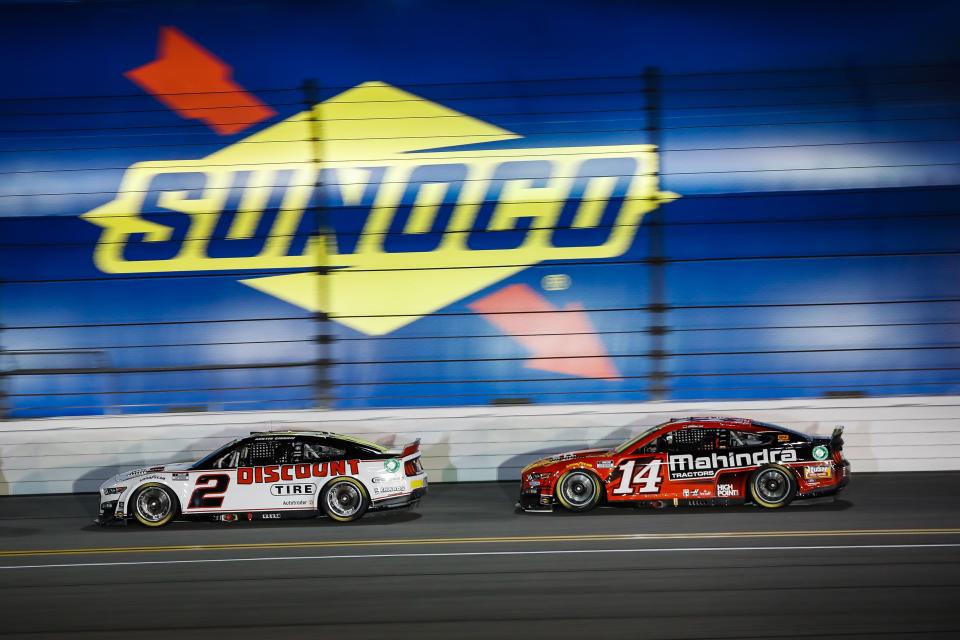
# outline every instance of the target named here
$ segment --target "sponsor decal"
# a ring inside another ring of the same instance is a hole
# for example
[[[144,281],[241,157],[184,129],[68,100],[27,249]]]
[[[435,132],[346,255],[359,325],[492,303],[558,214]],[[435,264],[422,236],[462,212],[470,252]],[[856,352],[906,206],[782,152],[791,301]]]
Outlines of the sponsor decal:
[[[829,451],[827,447],[823,445],[818,445],[813,448],[812,453],[814,459],[819,460],[825,460],[829,455]]]
[[[119,516],[124,514],[125,505],[124,501],[118,501],[115,511],[115,514]]]
[[[596,463],[596,467],[599,469],[608,469],[613,468],[614,464],[613,460],[601,460]]]
[[[401,485],[397,486],[379,487],[373,487],[373,493],[376,495],[380,495],[394,493],[403,492],[405,488]]]
[[[368,335],[384,335],[544,261],[609,259],[629,251],[644,216],[677,195],[658,188],[656,147],[648,144],[548,147],[518,146],[519,135],[381,82],[366,82],[235,142],[203,158],[138,162],[127,169],[113,200],[82,215],[101,230],[93,258],[98,269],[107,274],[250,272],[238,281],[252,289],[314,312],[337,310],[333,320]],[[308,213],[320,207],[349,213],[349,228],[335,229],[331,243],[312,231],[317,223]],[[333,267],[334,287],[321,287],[317,266]],[[315,161],[313,128],[323,130],[323,162]],[[437,149],[513,141],[496,149]],[[382,309],[404,308],[404,314],[383,314]]]
[[[738,453],[732,452],[724,454],[716,453],[700,456],[689,454],[670,455],[668,461],[670,479],[685,479],[713,477],[721,469],[739,468],[757,466],[772,463],[786,463],[798,461],[796,450],[792,449],[764,449],[759,451]]]
[[[394,473],[399,469],[400,465],[400,461],[395,458],[384,461],[384,469],[389,473]]]
[[[293,495],[311,495],[315,494],[316,484],[290,484],[292,485],[275,484],[270,487],[271,494],[276,496]]]
[[[263,519],[280,519],[282,514],[278,513],[262,513],[264,514],[260,514],[260,518]]]
[[[311,502],[307,500],[286,500],[282,502],[282,506],[312,506]]]
[[[682,494],[685,497],[689,497],[690,493],[690,490],[688,489],[683,489]]]
[[[788,434],[778,434],[776,439],[780,442],[787,442],[791,439],[790,438]]]
[[[348,475],[357,476],[359,469],[359,460],[353,459],[322,463],[307,463],[276,465],[270,465],[259,467],[241,467],[237,469],[237,483],[243,485],[253,484],[274,483],[281,481],[287,481],[302,480],[310,478],[321,478]]]
[[[735,497],[739,496],[739,491],[731,484],[717,484],[717,496],[722,498],[727,497]]]
[[[189,474],[184,472],[174,472],[172,475],[172,479],[175,481],[189,481]]]
[[[832,478],[832,465],[824,464],[822,465],[813,465],[804,467],[804,476],[808,479],[815,479]]]

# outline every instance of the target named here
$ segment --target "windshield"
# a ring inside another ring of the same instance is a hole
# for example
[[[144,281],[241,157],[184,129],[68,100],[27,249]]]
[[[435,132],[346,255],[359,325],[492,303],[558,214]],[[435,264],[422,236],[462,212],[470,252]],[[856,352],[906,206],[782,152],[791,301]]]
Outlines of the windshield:
[[[765,428],[772,430],[785,432],[804,440],[810,440],[810,436],[804,433],[785,427],[778,425],[756,421],[751,422],[755,426]]]
[[[668,424],[665,422],[650,428],[640,434],[625,441],[614,450],[617,453],[622,453],[627,450],[635,444],[641,441],[666,424]]]
[[[200,469],[209,468],[218,457],[224,455],[228,449],[238,443],[240,439],[235,439],[210,453],[205,456],[192,465],[192,469]]]
[[[348,442],[368,448],[374,453],[384,453],[388,451],[387,448],[379,444],[365,440],[361,438],[350,436],[340,435],[336,435],[335,438],[342,441]]]

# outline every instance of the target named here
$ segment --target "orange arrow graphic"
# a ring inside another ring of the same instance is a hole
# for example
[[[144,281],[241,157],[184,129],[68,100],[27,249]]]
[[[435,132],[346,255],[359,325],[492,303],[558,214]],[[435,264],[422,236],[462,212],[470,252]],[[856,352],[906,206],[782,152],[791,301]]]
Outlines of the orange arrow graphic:
[[[599,338],[587,314],[579,304],[569,304],[561,311],[527,285],[515,283],[467,305],[504,333],[513,337],[535,356],[524,363],[526,367],[583,378],[620,380],[620,374]]]
[[[157,59],[125,73],[127,77],[183,118],[203,121],[221,135],[235,134],[273,116],[277,113],[233,80],[231,67],[176,28],[168,26],[161,28]]]

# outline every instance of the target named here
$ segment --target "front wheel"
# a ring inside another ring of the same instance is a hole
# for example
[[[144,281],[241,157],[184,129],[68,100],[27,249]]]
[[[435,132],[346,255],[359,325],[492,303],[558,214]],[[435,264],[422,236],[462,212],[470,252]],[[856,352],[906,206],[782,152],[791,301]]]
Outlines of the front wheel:
[[[343,477],[329,482],[321,496],[321,507],[326,515],[332,519],[341,522],[348,522],[359,519],[369,507],[369,500],[365,487],[357,480],[350,477]]]
[[[602,484],[594,474],[581,470],[572,470],[562,476],[557,485],[556,497],[562,506],[573,512],[584,512],[593,509],[600,501],[602,490]]]
[[[131,499],[131,511],[137,522],[144,526],[153,527],[163,526],[173,519],[177,511],[177,499],[170,489],[161,484],[153,483],[145,485],[139,489]]]
[[[758,470],[751,476],[749,485],[751,495],[756,504],[765,508],[778,508],[788,505],[793,499],[797,490],[797,484],[793,473],[788,469],[779,465],[769,465]]]

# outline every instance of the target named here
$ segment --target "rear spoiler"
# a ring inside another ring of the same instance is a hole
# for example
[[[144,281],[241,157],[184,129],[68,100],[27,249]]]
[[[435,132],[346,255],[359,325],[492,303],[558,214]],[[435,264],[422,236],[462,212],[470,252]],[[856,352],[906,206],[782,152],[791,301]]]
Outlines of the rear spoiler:
[[[844,426],[837,426],[833,431],[831,436],[830,443],[831,450],[838,451],[842,449],[844,442],[842,438],[842,434],[844,430]]]
[[[418,452],[420,447],[421,440],[418,438],[413,442],[405,445],[401,448],[397,447],[389,449],[387,453],[404,458]]]

